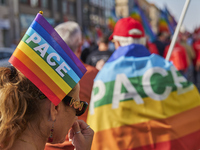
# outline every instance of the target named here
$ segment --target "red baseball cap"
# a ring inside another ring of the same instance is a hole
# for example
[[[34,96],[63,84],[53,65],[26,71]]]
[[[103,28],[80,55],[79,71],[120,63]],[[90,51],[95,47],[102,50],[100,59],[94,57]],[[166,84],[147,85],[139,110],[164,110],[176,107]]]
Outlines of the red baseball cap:
[[[145,37],[145,34],[142,24],[138,21],[130,17],[126,17],[128,18],[123,18],[119,20],[118,21],[115,26],[114,28],[114,32],[112,34],[109,38],[109,40],[112,40],[113,38],[113,36],[130,37],[134,38],[138,38]]]

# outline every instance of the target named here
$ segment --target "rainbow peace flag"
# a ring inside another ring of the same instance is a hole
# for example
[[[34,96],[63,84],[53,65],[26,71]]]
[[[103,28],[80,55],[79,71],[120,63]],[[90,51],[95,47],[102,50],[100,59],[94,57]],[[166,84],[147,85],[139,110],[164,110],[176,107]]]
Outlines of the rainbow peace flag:
[[[137,1],[135,1],[135,3],[131,13],[130,16],[135,19],[142,23],[144,30],[145,30],[145,34],[147,35],[149,39],[148,40],[152,42],[156,39],[156,37],[152,29],[148,19],[147,18],[143,11],[140,7]]]
[[[108,26],[111,31],[113,31],[115,26],[116,22],[112,17],[109,17],[108,20]]]
[[[165,19],[161,18],[159,20],[159,25],[158,25],[159,27],[159,31],[165,31],[169,32],[169,28],[167,23]]]
[[[115,51],[95,78],[87,121],[87,122],[95,132],[92,146],[92,150],[196,150],[200,149],[200,115],[200,96],[196,87],[182,76],[172,64],[160,56],[155,54],[151,54],[143,45],[134,45],[124,46]]]
[[[177,23],[173,15],[172,16],[166,5],[165,6],[164,11],[166,15],[166,17],[169,23],[173,30],[174,32],[177,25]]]
[[[174,33],[175,28],[173,29],[168,19],[167,15],[165,11],[160,10],[160,18],[158,24],[159,31],[166,31],[172,34]]]
[[[140,16],[138,11],[135,9],[134,8],[130,14],[130,18],[131,17],[138,21],[142,23],[142,21],[141,16]]]
[[[80,80],[87,70],[86,69],[81,62],[71,50],[54,29],[39,12],[36,17],[21,40],[13,54],[10,59],[9,62],[25,75],[28,79],[36,85],[49,99],[56,105],[65,97]]]
[[[116,23],[120,18],[121,17],[117,17],[115,9],[115,7],[113,7],[111,11],[111,13],[109,17],[107,18],[107,22],[108,28],[112,31],[113,31]]]

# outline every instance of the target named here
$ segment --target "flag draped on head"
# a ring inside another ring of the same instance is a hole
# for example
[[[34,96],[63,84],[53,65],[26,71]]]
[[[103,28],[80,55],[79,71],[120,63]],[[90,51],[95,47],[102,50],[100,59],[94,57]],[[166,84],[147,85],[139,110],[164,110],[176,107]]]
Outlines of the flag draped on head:
[[[56,105],[65,97],[80,80],[87,70],[86,69],[81,62],[71,50],[54,29],[46,20],[39,12],[21,40],[13,54],[10,59],[9,62],[14,66],[21,72],[32,82]]]
[[[200,98],[199,93],[196,87],[185,79],[176,69],[171,62],[166,61],[163,57],[155,54],[150,55],[148,50],[142,45],[133,44],[127,46],[119,47],[112,55],[95,78],[87,121],[87,122],[95,132],[92,146],[92,150],[165,150],[179,150],[186,149],[191,150],[200,149],[200,145],[198,143],[200,139],[200,117],[196,114],[200,114]]]

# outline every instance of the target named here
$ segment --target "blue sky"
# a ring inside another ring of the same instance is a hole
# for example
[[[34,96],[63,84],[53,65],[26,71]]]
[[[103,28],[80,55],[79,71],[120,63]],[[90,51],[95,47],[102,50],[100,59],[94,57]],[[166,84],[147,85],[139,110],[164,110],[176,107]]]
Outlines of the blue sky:
[[[195,27],[199,27],[200,25],[200,0],[190,0],[189,6],[186,13],[185,17],[183,21],[183,24],[186,29],[191,32],[193,31]],[[178,23],[178,21],[181,15],[182,11],[183,8],[186,1],[187,0],[147,0],[148,2],[153,3],[158,7],[158,8],[163,9],[165,4],[171,13],[175,18]]]

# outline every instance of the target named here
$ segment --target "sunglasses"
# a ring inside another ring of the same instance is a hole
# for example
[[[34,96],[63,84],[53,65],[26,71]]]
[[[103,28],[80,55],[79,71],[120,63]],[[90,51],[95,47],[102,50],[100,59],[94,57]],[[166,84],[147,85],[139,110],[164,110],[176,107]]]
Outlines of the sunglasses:
[[[62,101],[63,101],[65,105],[72,107],[76,110],[76,116],[81,116],[86,110],[88,106],[88,103],[84,101],[80,101],[76,100],[73,98],[67,95],[67,96],[64,97]],[[42,99],[47,98],[43,93],[40,97],[40,99]]]
[[[62,101],[66,104],[65,105],[72,107],[76,110],[76,116],[81,116],[86,110],[88,106],[88,103],[84,101],[81,101],[75,100],[73,97],[67,96],[66,95]]]

